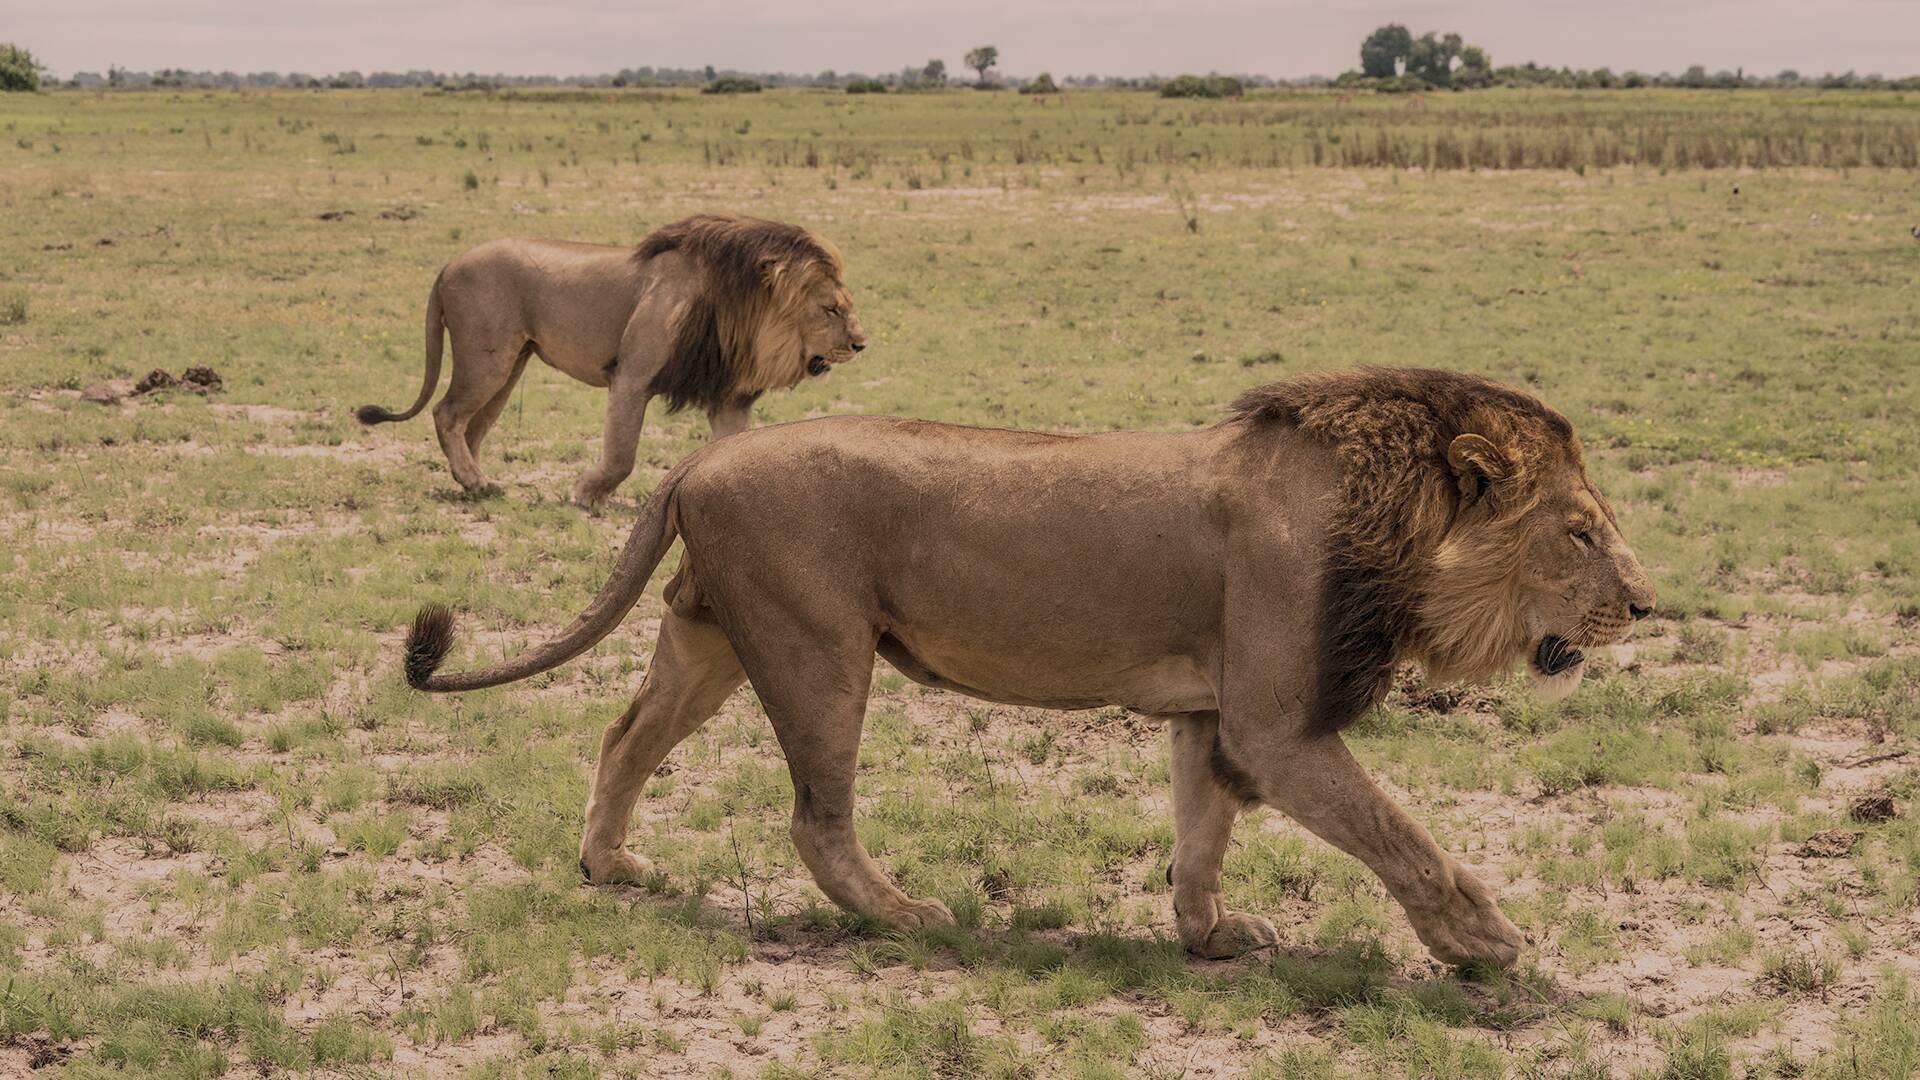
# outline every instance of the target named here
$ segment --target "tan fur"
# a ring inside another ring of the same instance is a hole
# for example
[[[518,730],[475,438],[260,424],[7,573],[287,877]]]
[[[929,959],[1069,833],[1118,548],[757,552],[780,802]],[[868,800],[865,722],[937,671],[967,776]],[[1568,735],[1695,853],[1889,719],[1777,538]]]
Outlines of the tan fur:
[[[1178,933],[1191,951],[1218,957],[1276,941],[1271,923],[1225,908],[1219,876],[1234,817],[1246,799],[1269,803],[1374,869],[1442,960],[1511,964],[1522,941],[1487,889],[1372,783],[1335,733],[1360,692],[1402,655],[1426,660],[1438,674],[1486,674],[1564,638],[1588,644],[1611,638],[1652,604],[1651,590],[1586,478],[1570,425],[1532,398],[1480,380],[1440,373],[1364,371],[1277,384],[1247,394],[1223,424],[1195,432],[1067,437],[884,418],[839,418],[780,425],[706,447],[680,463],[648,500],[611,578],[572,627],[524,655],[476,672],[434,674],[453,640],[450,615],[429,609],[409,637],[408,681],[431,692],[493,686],[547,670],[592,647],[624,619],[677,535],[685,543],[651,666],[630,708],[606,731],[583,830],[581,865],[594,882],[641,879],[649,868],[625,847],[629,817],[642,786],[668,752],[749,677],[787,757],[796,796],[792,839],[822,891],[839,904],[902,928],[950,919],[943,903],[902,894],[863,850],[851,824],[859,737],[875,652],[912,680],[989,700],[1061,709],[1116,705],[1170,720],[1176,843],[1169,872]],[[1328,677],[1340,663],[1365,667],[1351,678]]]
[[[671,410],[694,404],[706,410],[716,439],[748,427],[752,402],[761,392],[794,387],[815,369],[850,360],[867,341],[843,281],[843,263],[837,248],[799,226],[726,215],[698,215],[654,231],[637,248],[531,240],[502,240],[478,246],[447,263],[430,292],[426,324],[426,371],[418,400],[403,413],[365,405],[358,414],[367,423],[410,418],[428,403],[438,380],[443,329],[452,338],[454,369],[447,395],[434,410],[435,428],[455,479],[471,492],[491,489],[475,459],[532,354],[585,383],[610,388],[600,461],[575,484],[574,502],[590,507],[629,475],[647,403],[664,395]]]

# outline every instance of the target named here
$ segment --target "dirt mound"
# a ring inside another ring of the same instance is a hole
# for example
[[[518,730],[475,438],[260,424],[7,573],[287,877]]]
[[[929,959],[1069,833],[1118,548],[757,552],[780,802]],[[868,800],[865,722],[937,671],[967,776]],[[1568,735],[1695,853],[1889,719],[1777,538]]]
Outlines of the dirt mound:
[[[133,386],[133,394],[142,395],[164,389],[178,388],[200,393],[213,393],[222,389],[223,384],[220,376],[211,367],[198,366],[187,369],[178,379],[165,369],[153,369]]]
[[[132,392],[137,395],[142,395],[174,386],[177,381],[171,373],[163,369],[154,369],[136,383]]]
[[[136,382],[124,378],[103,380],[87,386],[80,393],[81,400],[103,405],[117,405],[130,396],[140,396],[167,389],[181,389],[202,394],[210,394],[223,390],[223,380],[215,370],[204,365],[189,368],[178,378],[165,369],[154,369]]]
[[[1829,829],[1809,836],[1800,848],[1800,854],[1806,857],[1819,858],[1841,858],[1851,853],[1861,837],[1858,831],[1843,829]]]
[[[1855,798],[1848,807],[1848,818],[1854,821],[1864,823],[1884,822],[1898,816],[1898,810],[1892,795],[1884,793],[1874,793]]]

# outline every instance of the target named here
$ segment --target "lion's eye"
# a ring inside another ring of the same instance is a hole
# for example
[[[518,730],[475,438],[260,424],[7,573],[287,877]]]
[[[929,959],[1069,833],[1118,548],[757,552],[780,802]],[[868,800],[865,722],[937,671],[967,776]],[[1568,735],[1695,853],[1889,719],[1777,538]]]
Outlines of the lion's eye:
[[[1589,531],[1582,529],[1576,529],[1571,532],[1572,538],[1584,547],[1592,547],[1595,543],[1592,535]]]
[[[837,316],[841,314],[841,310],[839,306],[835,305],[830,305],[825,309],[826,313],[832,316]]]

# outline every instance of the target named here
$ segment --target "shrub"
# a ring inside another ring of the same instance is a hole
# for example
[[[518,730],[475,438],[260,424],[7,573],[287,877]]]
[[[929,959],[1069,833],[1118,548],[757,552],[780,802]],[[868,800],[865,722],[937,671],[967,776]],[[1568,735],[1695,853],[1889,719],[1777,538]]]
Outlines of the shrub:
[[[1043,72],[1034,79],[1022,85],[1019,92],[1026,95],[1051,94],[1060,93],[1059,88],[1052,79],[1049,73]]]
[[[1211,75],[1205,76],[1181,75],[1163,84],[1160,89],[1160,96],[1170,98],[1212,98],[1241,97],[1245,88],[1238,79],[1229,76]]]
[[[703,94],[722,94],[755,93],[761,92],[763,88],[762,84],[752,78],[734,77],[717,78],[702,89]]]
[[[28,50],[9,43],[0,43],[0,91],[35,92],[40,87],[40,66]]]
[[[886,93],[888,89],[887,85],[879,79],[865,78],[858,78],[849,81],[846,87],[846,93],[853,94]]]
[[[1419,76],[1408,74],[1404,74],[1379,80],[1375,86],[1376,91],[1382,93],[1412,93],[1428,91],[1434,88]]]

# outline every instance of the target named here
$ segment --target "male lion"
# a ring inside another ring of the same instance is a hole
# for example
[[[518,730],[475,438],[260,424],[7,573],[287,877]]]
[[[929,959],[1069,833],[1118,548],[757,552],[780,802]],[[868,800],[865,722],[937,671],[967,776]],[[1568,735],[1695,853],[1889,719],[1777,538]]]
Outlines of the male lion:
[[[791,836],[820,888],[839,905],[903,928],[951,919],[940,901],[907,897],[886,878],[857,841],[852,817],[858,744],[875,651],[914,681],[999,702],[1065,710],[1118,705],[1171,720],[1175,848],[1169,873],[1179,934],[1189,951],[1218,958],[1277,940],[1271,923],[1222,905],[1221,864],[1237,810],[1256,799],[1275,806],[1376,871],[1430,949],[1444,961],[1511,964],[1522,940],[1485,887],[1370,781],[1337,734],[1382,697],[1397,661],[1418,660],[1438,678],[1486,678],[1524,658],[1551,691],[1570,691],[1584,668],[1580,649],[1614,641],[1655,604],[1651,586],[1585,471],[1580,444],[1567,420],[1530,396],[1472,376],[1425,370],[1365,370],[1300,378],[1247,391],[1222,423],[1196,432],[1065,436],[885,418],[836,418],[780,425],[704,447],[672,470],[646,503],[608,583],[564,633],[518,657],[479,671],[434,675],[453,638],[450,612],[430,604],[413,623],[404,669],[412,686],[437,693],[498,685],[553,668],[593,646],[624,619],[677,534],[686,541],[649,671],[629,709],[607,729],[585,819],[581,865],[592,882],[641,879],[648,865],[623,847],[636,795],[663,757],[750,679],[787,757],[796,795]]]
[[[442,269],[428,297],[424,383],[413,406],[398,414],[377,405],[361,406],[356,416],[367,424],[410,419],[432,398],[440,371],[443,330],[452,336],[454,365],[448,392],[432,415],[454,478],[469,492],[492,490],[474,458],[532,354],[589,385],[611,388],[600,461],[575,483],[572,501],[586,508],[600,500],[630,474],[647,402],[664,395],[672,412],[691,404],[705,407],[716,440],[749,427],[753,400],[768,389],[787,389],[864,349],[866,340],[844,280],[841,256],[828,241],[799,226],[733,215],[696,215],[652,232],[637,248],[525,239],[491,241],[459,255]]]

